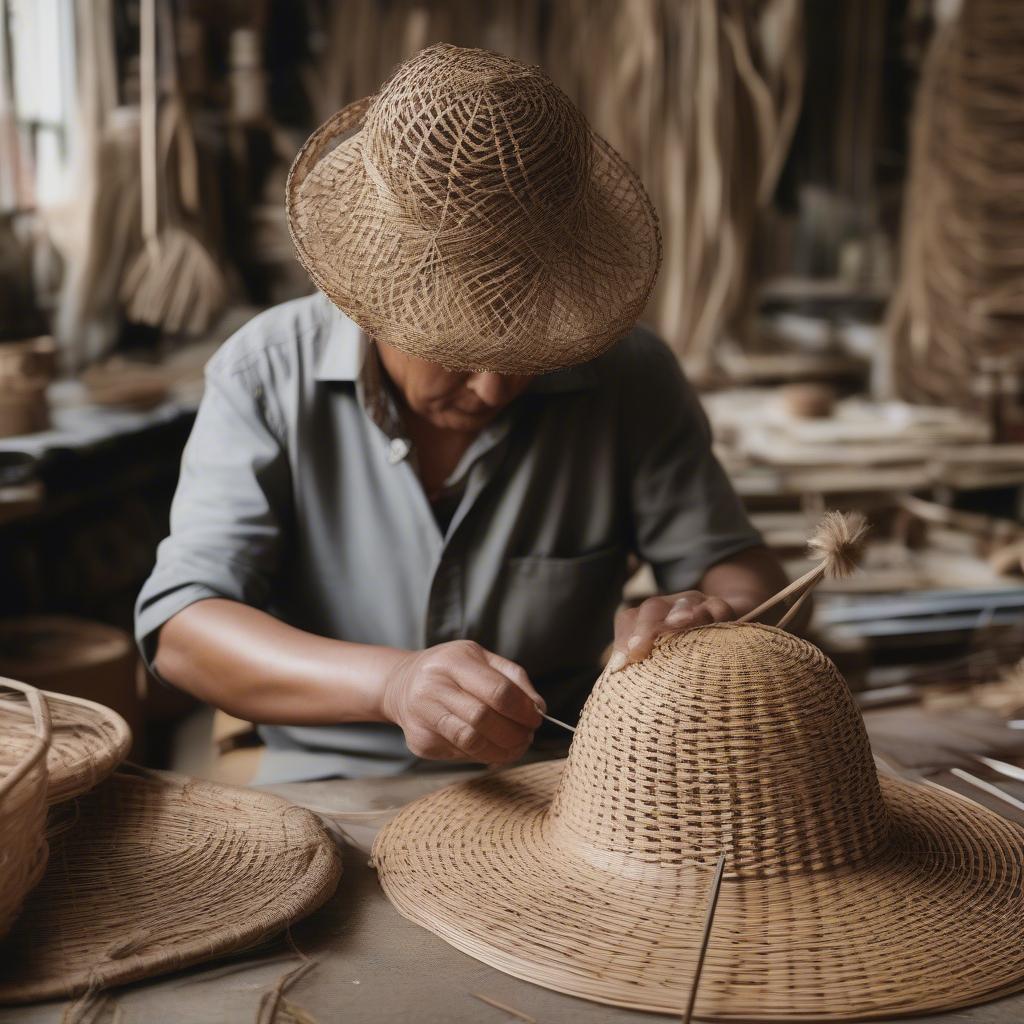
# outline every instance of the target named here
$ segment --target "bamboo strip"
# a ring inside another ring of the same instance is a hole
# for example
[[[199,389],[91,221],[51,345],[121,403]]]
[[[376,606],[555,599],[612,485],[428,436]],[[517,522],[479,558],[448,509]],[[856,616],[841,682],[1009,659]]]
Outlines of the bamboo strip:
[[[698,957],[691,984],[689,999],[682,1020],[684,1024],[690,1024],[696,1000],[700,979],[709,942],[726,862],[726,855],[723,851],[719,859],[709,892],[706,916]]]

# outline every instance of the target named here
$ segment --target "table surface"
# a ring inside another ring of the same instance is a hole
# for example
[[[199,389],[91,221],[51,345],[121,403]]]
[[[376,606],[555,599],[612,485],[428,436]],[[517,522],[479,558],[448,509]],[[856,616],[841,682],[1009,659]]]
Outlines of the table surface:
[[[580,1021],[590,1024],[650,1023],[671,1018],[609,1007],[562,995],[503,974],[459,952],[434,935],[405,920],[387,902],[367,861],[373,836],[395,808],[470,772],[439,772],[378,780],[325,781],[271,787],[274,792],[322,814],[343,847],[344,873],[337,893],[322,909],[290,930],[291,944],[278,940],[260,951],[117,990],[94,1023],[136,1024],[266,1022],[259,1014],[261,998],[301,962],[296,950],[315,961],[315,966],[289,987],[284,998],[318,1024],[337,1021],[355,1024],[414,1021],[418,1024],[501,1024],[518,1018],[475,998],[478,993],[545,1024]],[[1023,994],[988,1004],[914,1019],[926,1024],[1019,1024],[1024,1018]],[[52,1003],[30,1007],[0,1009],[0,1024],[58,1024],[68,1004]],[[1024,824],[1024,815],[946,774],[938,780]],[[888,716],[883,712],[876,721],[894,726],[894,743],[906,751],[906,712]],[[279,1014],[278,1021],[295,1021],[295,1017]],[[344,820],[352,812],[363,812],[363,816]],[[367,811],[381,811],[380,816],[364,816]],[[1023,784],[1013,791],[1024,798]]]

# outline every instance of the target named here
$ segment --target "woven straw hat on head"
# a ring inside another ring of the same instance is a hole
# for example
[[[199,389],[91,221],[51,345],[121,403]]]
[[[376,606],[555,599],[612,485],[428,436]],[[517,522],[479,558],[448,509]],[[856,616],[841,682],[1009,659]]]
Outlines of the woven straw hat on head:
[[[696,1017],[715,1020],[831,1020],[888,1017],[966,1005],[1024,987],[1024,831],[956,793],[877,776],[860,714],[834,665],[816,647],[775,627],[732,623],[666,637],[648,660],[599,680],[586,706],[566,761],[528,765],[448,788],[410,804],[380,835],[373,851],[383,888],[400,912],[486,963],[538,984],[607,1003],[678,1014],[688,1003],[715,867],[724,852],[725,871],[697,996]]]
[[[436,44],[402,64],[377,95],[347,106],[314,132],[294,162],[286,189],[289,223],[298,256],[318,287],[374,339],[451,369],[535,374],[583,362],[599,355],[627,333],[641,313],[653,287],[662,253],[654,208],[635,174],[609,144],[591,131],[581,113],[542,70],[488,51]]]

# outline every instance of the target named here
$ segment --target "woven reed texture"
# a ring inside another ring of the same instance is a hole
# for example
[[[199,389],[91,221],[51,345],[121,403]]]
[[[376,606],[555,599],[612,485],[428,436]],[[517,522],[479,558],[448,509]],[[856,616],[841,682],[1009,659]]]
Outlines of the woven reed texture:
[[[46,865],[48,851],[45,834],[47,781],[46,762],[50,739],[50,722],[48,709],[39,691],[25,684],[0,677],[0,690],[5,700],[13,693],[12,701],[22,701],[27,713],[27,739],[26,743],[10,744],[0,726],[0,938],[9,931],[17,916],[26,895],[38,881]]]
[[[620,156],[589,128],[582,114],[540,69],[494,53],[443,45],[428,47],[402,65],[374,98],[346,107],[317,130],[295,160],[287,186],[289,222],[299,258],[320,289],[372,337],[413,355],[456,369],[536,374],[589,360],[619,341],[642,313],[654,284],[662,252],[655,212],[638,178]]]
[[[959,17],[936,32],[929,49],[917,95],[902,237],[901,274],[889,313],[895,390],[908,400],[978,406],[977,377],[987,361],[1020,356],[1024,321],[1024,248],[1019,241],[1024,223],[1024,148],[1020,143],[1020,111],[1024,96],[1024,12],[1017,0],[974,0],[962,4]]]
[[[409,804],[379,836],[373,854],[385,893],[401,913],[487,964],[538,984],[605,1003],[678,1014],[687,1003],[716,861],[725,851],[726,869],[696,1003],[696,1017],[713,1020],[843,1020],[892,1016],[968,1005],[1024,986],[1024,830],[956,794],[877,777],[860,715],[840,674],[816,647],[772,626],[730,623],[666,637],[648,660],[599,680],[584,710],[567,760],[525,766],[448,788]]]
[[[126,758],[131,742],[131,733],[125,721],[114,711],[100,704],[68,695],[44,692],[43,696],[48,706],[51,724],[51,740],[46,760],[46,768],[48,775],[47,802],[51,805],[71,799],[87,792],[110,774]],[[34,741],[35,730],[31,715],[25,705],[0,694],[0,732],[4,745],[12,751],[27,750]]]
[[[256,945],[320,906],[335,891],[342,869],[337,849],[315,816],[272,795],[192,780],[184,783],[146,774],[117,773],[78,803],[79,819],[53,840],[49,870],[28,900],[0,961],[0,1004],[22,1003],[78,995],[178,969]]]

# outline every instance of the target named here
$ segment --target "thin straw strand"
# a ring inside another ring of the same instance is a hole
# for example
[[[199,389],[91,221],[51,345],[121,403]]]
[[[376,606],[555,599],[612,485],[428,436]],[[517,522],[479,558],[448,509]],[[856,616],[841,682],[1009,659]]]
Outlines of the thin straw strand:
[[[691,985],[688,1004],[682,1019],[682,1024],[690,1024],[694,1008],[701,975],[709,942],[726,862],[726,853],[724,850],[720,855],[710,890],[706,915],[699,953]]]

